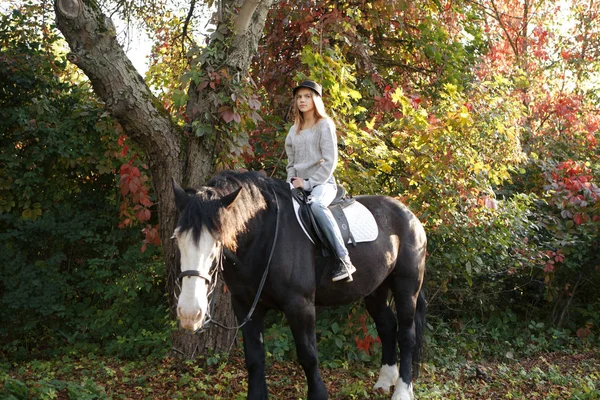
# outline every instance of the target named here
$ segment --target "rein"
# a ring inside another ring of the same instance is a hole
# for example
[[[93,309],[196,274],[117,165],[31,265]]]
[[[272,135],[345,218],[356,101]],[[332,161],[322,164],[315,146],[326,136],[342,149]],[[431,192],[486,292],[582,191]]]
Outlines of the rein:
[[[244,319],[241,324],[231,327],[225,325],[213,319],[212,316],[216,300],[215,289],[217,281],[217,276],[219,268],[217,268],[218,264],[223,268],[224,249],[221,247],[219,263],[214,266],[208,274],[203,274],[199,271],[195,270],[189,270],[183,271],[179,274],[178,279],[179,280],[187,276],[194,276],[206,280],[209,284],[212,282],[209,295],[211,297],[209,309],[207,311],[207,318],[202,327],[198,329],[195,333],[200,332],[208,328],[211,323],[224,329],[230,330],[239,329],[245,325],[251,319],[259,300],[267,278],[277,241],[279,229],[279,218],[280,210],[277,196],[272,187],[271,190],[275,198],[276,210],[276,220],[275,233],[271,249],[266,267],[264,271],[256,294],[252,305],[247,315]]]

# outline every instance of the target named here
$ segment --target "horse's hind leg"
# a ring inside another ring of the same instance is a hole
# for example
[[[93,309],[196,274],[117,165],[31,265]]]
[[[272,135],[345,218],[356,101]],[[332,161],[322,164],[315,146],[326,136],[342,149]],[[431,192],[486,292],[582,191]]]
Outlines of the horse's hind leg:
[[[398,324],[398,342],[400,349],[400,378],[397,382],[392,400],[414,400],[412,383],[413,373],[413,357],[417,355],[422,343],[420,334],[417,329],[417,323],[421,323],[421,318],[424,318],[424,308],[421,307],[417,308],[417,302],[425,301],[419,296],[419,292],[421,284],[420,280],[405,279],[396,276],[393,283],[393,290],[395,301]]]
[[[387,285],[383,284],[371,294],[364,299],[366,308],[376,325],[377,330],[382,346],[382,366],[380,372],[379,378],[374,386],[373,390],[382,389],[385,393],[389,392],[390,387],[395,385],[399,375],[397,363],[397,346],[396,339],[397,329],[396,318],[392,310],[387,303],[389,291]]]
[[[298,298],[286,305],[283,309],[285,315],[291,328],[295,341],[298,359],[305,373],[308,386],[308,400],[326,400],[328,397],[327,390],[321,378],[319,369],[318,356],[316,341],[315,323],[316,315],[314,303],[308,299],[302,298]]]
[[[263,338],[264,320],[265,310],[258,306],[255,310],[250,320],[241,328],[243,336],[243,344],[245,356],[246,367],[248,374],[248,390],[247,399],[252,400],[266,400],[268,396],[265,373],[265,358]],[[249,306],[240,304],[232,295],[232,305],[238,322],[242,322],[246,316]]]

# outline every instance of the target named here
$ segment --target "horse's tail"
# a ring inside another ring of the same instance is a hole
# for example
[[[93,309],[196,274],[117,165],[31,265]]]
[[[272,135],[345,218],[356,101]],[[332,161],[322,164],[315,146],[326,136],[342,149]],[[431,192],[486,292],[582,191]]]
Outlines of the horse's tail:
[[[424,342],[424,333],[426,326],[426,316],[427,302],[424,295],[423,289],[422,288],[418,296],[414,320],[415,326],[415,346],[413,352],[413,377],[414,379],[418,378],[423,350]]]

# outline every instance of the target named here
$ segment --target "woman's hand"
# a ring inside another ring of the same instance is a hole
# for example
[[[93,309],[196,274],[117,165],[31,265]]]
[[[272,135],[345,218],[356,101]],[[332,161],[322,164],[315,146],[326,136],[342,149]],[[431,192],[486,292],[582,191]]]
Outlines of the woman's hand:
[[[291,177],[291,182],[295,189],[296,188],[300,188],[304,189],[304,179],[302,179],[298,177],[293,177],[292,179]]]

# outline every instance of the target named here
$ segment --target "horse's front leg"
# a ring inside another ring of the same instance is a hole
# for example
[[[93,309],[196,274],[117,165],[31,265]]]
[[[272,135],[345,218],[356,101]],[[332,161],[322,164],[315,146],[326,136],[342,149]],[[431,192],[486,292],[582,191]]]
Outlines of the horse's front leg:
[[[264,400],[268,398],[268,393],[265,374],[265,356],[263,338],[265,309],[258,305],[253,314],[251,319],[241,328],[243,336],[243,344],[245,355],[245,362],[248,375],[248,388],[247,399],[252,400]],[[232,295],[232,303],[238,322],[242,323],[246,316],[250,307],[247,304],[238,302]]]
[[[306,376],[308,387],[308,400],[324,400],[328,398],[327,390],[321,378],[320,374],[316,341],[315,323],[316,315],[314,302],[305,298],[299,298],[286,305],[283,309],[293,334],[295,342],[299,362],[303,368]]]

